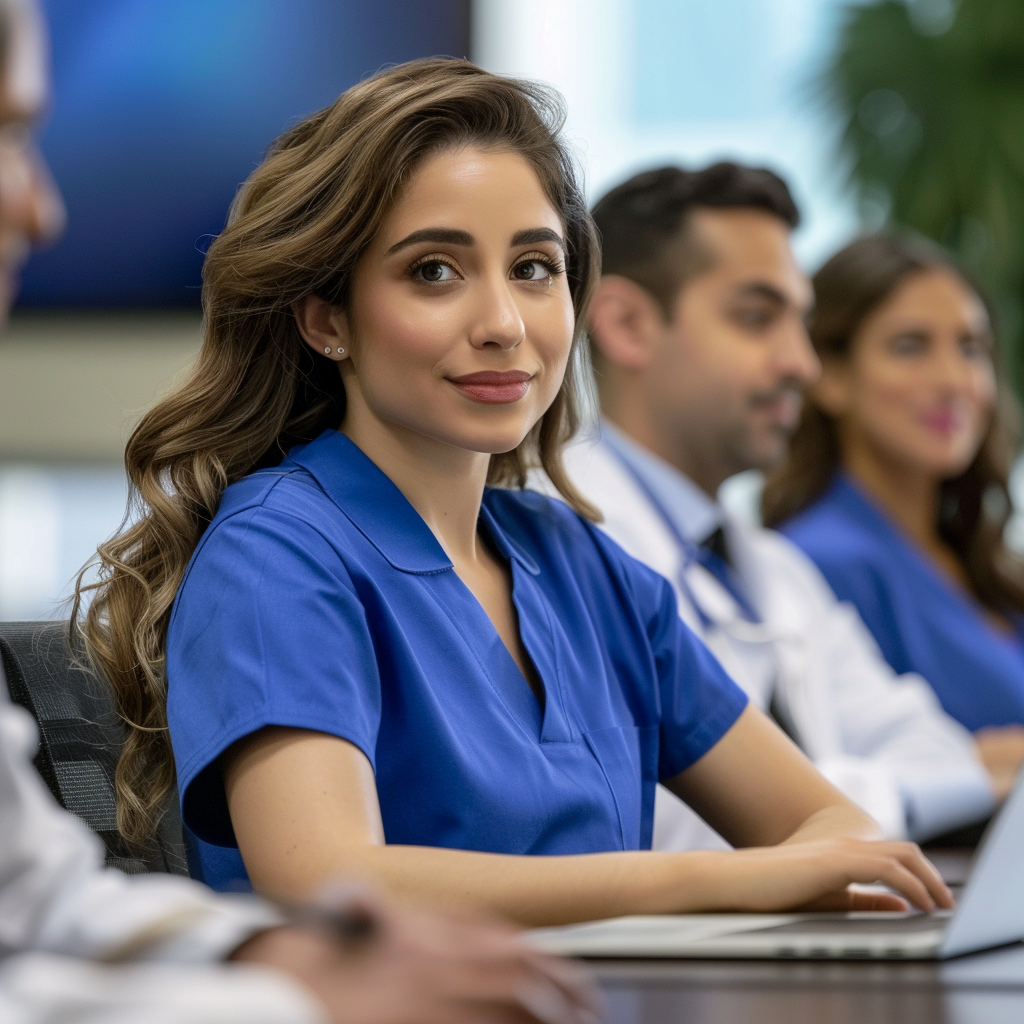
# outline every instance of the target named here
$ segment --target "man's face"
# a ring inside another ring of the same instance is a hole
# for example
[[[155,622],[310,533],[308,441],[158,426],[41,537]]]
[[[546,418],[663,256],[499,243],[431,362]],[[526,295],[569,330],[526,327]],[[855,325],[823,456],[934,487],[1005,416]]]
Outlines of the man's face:
[[[687,281],[675,299],[672,318],[657,340],[643,378],[650,415],[668,449],[680,452],[679,463],[693,467],[701,483],[716,487],[719,480],[746,469],[768,469],[784,458],[788,441],[800,415],[802,389],[817,377],[820,368],[803,324],[811,301],[811,286],[792,256],[787,225],[777,217],[754,209],[702,209],[692,213],[689,227],[709,257],[709,268]]]
[[[36,122],[44,108],[48,92],[48,72],[42,24],[34,4],[23,0],[0,0],[8,17],[8,47],[0,79],[0,321],[5,320],[17,293],[19,272],[33,246],[57,237],[64,225],[64,208],[41,155],[36,148],[33,135]]]

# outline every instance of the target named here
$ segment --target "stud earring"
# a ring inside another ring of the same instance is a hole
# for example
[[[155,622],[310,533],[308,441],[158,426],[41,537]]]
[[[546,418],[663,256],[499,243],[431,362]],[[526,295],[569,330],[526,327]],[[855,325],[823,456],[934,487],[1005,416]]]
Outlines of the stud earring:
[[[330,347],[325,347],[324,350],[324,354],[330,355],[331,351],[332,351]]]
[[[345,349],[341,347],[340,346],[337,350],[337,354],[342,355],[344,355],[345,351]]]

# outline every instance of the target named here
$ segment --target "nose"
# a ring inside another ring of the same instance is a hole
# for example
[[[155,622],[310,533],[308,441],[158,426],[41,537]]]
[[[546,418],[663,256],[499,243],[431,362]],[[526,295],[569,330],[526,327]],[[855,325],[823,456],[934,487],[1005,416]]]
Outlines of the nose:
[[[27,200],[26,223],[28,236],[34,244],[42,244],[53,241],[62,234],[66,221],[66,209],[63,199],[44,158],[37,149],[26,155],[30,165],[31,183]]]
[[[509,352],[525,340],[525,324],[508,282],[503,272],[489,275],[484,281],[480,291],[479,305],[470,337],[473,346],[480,349],[494,348]]]
[[[794,381],[802,385],[809,385],[817,379],[821,371],[820,361],[812,345],[802,318],[795,317],[776,335],[774,357],[777,371],[780,378]]]
[[[970,366],[961,349],[958,338],[950,338],[940,345],[935,346],[935,353],[931,363],[931,376],[934,383],[945,393],[953,393],[970,388],[973,380]]]
[[[54,240],[62,232],[66,218],[65,208],[60,194],[42,155],[29,143],[9,144],[0,147],[0,231],[5,237],[5,257],[14,263],[19,261],[19,251]]]

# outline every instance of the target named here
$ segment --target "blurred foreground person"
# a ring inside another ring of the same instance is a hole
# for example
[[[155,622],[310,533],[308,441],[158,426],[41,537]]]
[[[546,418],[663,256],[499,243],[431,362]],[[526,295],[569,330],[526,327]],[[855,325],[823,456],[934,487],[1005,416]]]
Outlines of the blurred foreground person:
[[[1002,534],[1010,512],[1007,480],[1014,447],[998,391],[992,326],[984,301],[944,252],[926,240],[893,233],[861,238],[833,257],[816,275],[811,337],[823,365],[787,461],[768,482],[764,496],[764,513],[814,559],[838,595],[856,605],[890,664],[898,671],[926,676],[947,712],[975,732],[986,762],[1008,788],[1024,756],[1024,561],[1005,547]]]
[[[745,470],[770,468],[783,458],[801,409],[801,391],[820,370],[802,322],[811,300],[809,284],[793,259],[789,236],[799,217],[785,184],[769,171],[722,163],[695,173],[669,167],[640,174],[610,192],[593,211],[602,236],[604,275],[595,294],[590,323],[603,418],[598,439],[571,448],[566,463],[575,485],[604,512],[604,528],[626,549],[674,583],[681,613],[758,706],[773,713],[826,777],[881,824],[887,836],[922,840],[985,816],[993,807],[993,792],[967,733],[941,711],[925,683],[915,676],[895,677],[851,606],[839,603],[809,559],[776,532],[748,527],[727,514],[715,497],[724,479]],[[659,789],[654,846],[663,850],[711,846],[721,841],[679,800]]]
[[[197,883],[170,876],[130,877],[102,867],[102,845],[80,821],[58,808],[31,765],[38,736],[29,714],[11,704],[0,672],[0,1020],[14,1024],[103,1022],[293,1024],[334,1021],[355,1024],[436,1024],[465,1021],[577,1022],[592,1019],[593,1011],[570,968],[527,951],[510,928],[390,910],[367,897],[339,896],[289,917],[260,901],[219,898]],[[32,142],[33,124],[47,94],[43,34],[37,11],[30,4],[4,0],[0,7],[0,309],[6,318],[20,267],[32,245],[56,236],[64,220],[60,199]]]

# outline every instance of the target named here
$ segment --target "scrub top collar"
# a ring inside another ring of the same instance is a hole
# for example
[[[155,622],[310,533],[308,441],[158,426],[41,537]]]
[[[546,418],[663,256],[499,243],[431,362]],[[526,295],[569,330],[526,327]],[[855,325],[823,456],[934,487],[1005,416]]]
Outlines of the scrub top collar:
[[[337,506],[395,569],[411,574],[428,575],[440,573],[453,569],[453,564],[426,523],[393,481],[349,438],[336,430],[327,430],[311,443],[294,449],[289,454],[290,460],[308,471]],[[502,558],[515,561],[533,576],[540,572],[533,558],[507,537],[485,505],[480,510],[484,528]]]
[[[1017,641],[1003,633],[995,630],[985,616],[977,600],[966,590],[948,578],[893,520],[855,479],[844,470],[839,470],[828,493],[840,508],[868,529],[888,539],[890,553],[924,573],[934,586],[951,597],[988,632],[1004,643]],[[1009,617],[1016,630],[1020,629],[1021,619],[1014,614]]]
[[[656,501],[662,514],[669,519],[677,532],[693,546],[699,547],[725,523],[725,514],[721,506],[685,475],[655,454],[639,445],[606,419],[601,420],[601,438],[626,464],[640,479]]]
[[[923,565],[946,584],[946,580],[937,571],[927,559],[893,521],[891,517],[875,501],[844,469],[836,473],[831,489],[832,494],[839,504],[852,516],[869,527],[898,542],[901,548],[909,552]]]

